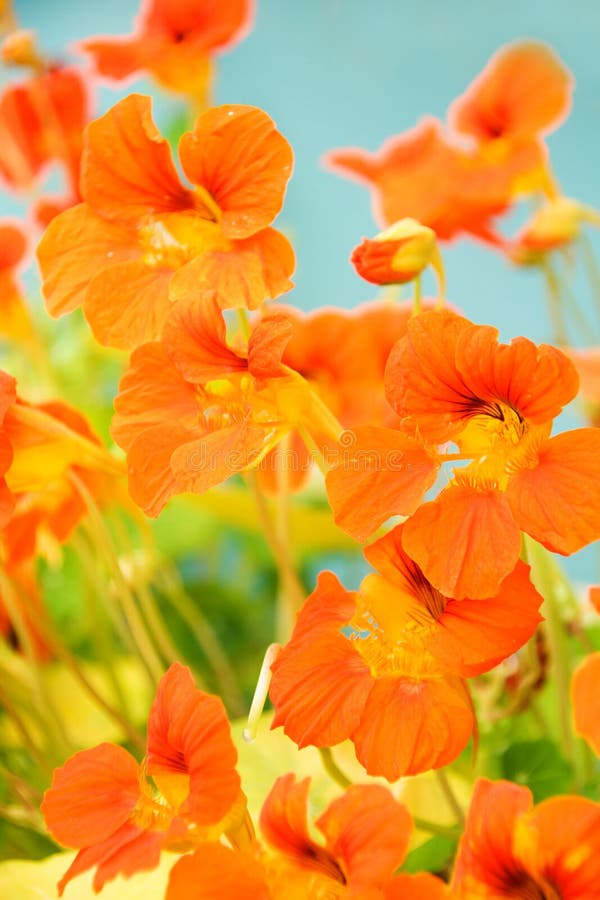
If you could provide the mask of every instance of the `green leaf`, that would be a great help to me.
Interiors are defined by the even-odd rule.
[[[402,867],[402,871],[410,873],[417,873],[423,871],[438,873],[443,872],[453,858],[457,847],[457,840],[441,835],[435,835],[409,853]]]
[[[531,788],[536,803],[556,794],[568,793],[572,786],[573,772],[570,763],[562,757],[556,745],[548,739],[543,738],[538,740],[515,742],[501,755],[500,761],[501,777]]]

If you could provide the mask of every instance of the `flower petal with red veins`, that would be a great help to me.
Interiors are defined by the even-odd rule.
[[[449,678],[419,681],[398,677],[376,679],[366,702],[360,723],[351,736],[355,744],[357,757],[370,775],[382,775],[389,781],[394,781],[405,775],[415,774],[446,765],[456,758],[466,745],[472,732],[474,724],[472,710],[465,691],[458,679]]]
[[[311,851],[316,852],[320,849],[310,837],[307,820],[308,797],[310,784],[310,777],[297,782],[295,774],[290,773],[277,778],[262,806],[260,817],[260,829],[263,836],[271,847],[283,853],[296,856],[309,855]]]
[[[294,330],[294,326],[290,317],[282,312],[268,311],[256,324],[253,328],[248,342],[248,367],[251,374],[257,378],[277,377],[284,374],[281,367],[283,354]]]
[[[225,236],[234,239],[247,238],[269,225],[281,209],[287,183],[292,171],[294,153],[285,138],[279,133],[270,117],[261,110],[250,106],[226,105],[209,109],[197,119],[194,130],[182,136],[179,149],[183,169],[191,182],[207,190],[222,212],[220,223]]]
[[[423,504],[405,524],[402,541],[407,554],[417,562],[427,579],[446,597],[479,599],[493,597],[498,593],[502,581],[515,568],[521,548],[521,536],[505,494],[495,490],[479,490],[466,486],[449,485],[434,501]]]
[[[142,508],[147,515],[154,517],[158,516],[170,498],[176,493],[181,493],[176,476],[171,467],[171,460],[174,452],[182,446],[188,446],[193,440],[194,435],[189,430],[175,425],[168,428],[163,424],[156,427],[146,429],[133,440],[128,450],[127,463],[129,490],[131,496],[135,503]]]
[[[179,301],[174,307],[165,324],[163,335],[163,344],[172,363],[186,382],[199,383],[218,378],[227,373],[247,370],[248,362],[245,357],[229,348],[226,337],[226,327],[218,297],[214,291],[206,291],[187,301]]]
[[[515,869],[513,847],[516,825],[520,817],[533,808],[532,794],[528,788],[505,781],[494,782],[481,778],[476,782],[466,822],[465,830],[460,842],[451,885],[453,892],[465,900],[474,896],[492,896],[506,885],[507,875]]]
[[[348,883],[355,889],[359,884],[368,887],[381,887],[391,876],[403,861],[406,855],[412,831],[412,819],[406,807],[396,801],[392,795],[385,787],[377,785],[351,785],[339,799],[334,800],[316,822],[316,826],[326,838],[327,848],[337,859],[341,859]]]
[[[240,780],[236,771],[237,753],[232,741],[230,728],[223,702],[217,697],[196,689],[189,668],[175,662],[160,681],[150,713],[148,725],[147,760],[148,773],[154,776],[187,774],[190,779],[189,795],[181,807],[180,814],[189,813],[198,825],[217,823],[229,810],[240,792]]]
[[[124,225],[136,225],[147,215],[178,211],[194,207],[190,192],[181,185],[172,158],[168,142],[160,133],[153,122],[151,112],[151,98],[132,93],[116,104],[105,114],[88,125],[85,134],[81,170],[81,194],[96,213],[107,219],[116,221]]]
[[[103,743],[94,748],[77,753],[68,759],[65,764],[55,770],[51,787],[46,791],[41,808],[49,831],[60,844],[77,848],[84,848],[104,841],[128,821],[140,797],[139,777],[140,773],[138,764],[128,752],[119,746]]]
[[[600,537],[600,482],[598,462],[600,458],[600,429],[582,428],[560,434],[545,442],[539,450],[536,468],[523,468],[512,476],[507,489],[507,496],[516,521],[521,529],[550,550],[565,555],[573,553]]]
[[[450,600],[437,621],[437,626],[427,637],[427,648],[430,653],[448,666],[449,670],[465,678],[486,672],[515,652],[531,638],[542,619],[539,609],[543,599],[535,589],[529,577],[529,567],[519,560],[513,572],[504,579],[496,596],[492,598],[476,599]]]

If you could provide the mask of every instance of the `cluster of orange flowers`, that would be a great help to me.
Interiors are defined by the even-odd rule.
[[[467,680],[488,672],[528,643],[538,627],[542,601],[522,552],[522,534],[565,556],[600,538],[600,430],[590,426],[552,435],[553,422],[578,391],[577,355],[520,337],[504,345],[491,325],[478,325],[443,305],[444,270],[437,243],[466,232],[529,264],[572,241],[595,213],[559,194],[543,136],[565,118],[570,104],[572,77],[548,47],[529,42],[502,49],[450,109],[447,128],[430,117],[375,152],[333,150],[328,164],[370,186],[382,234],[362,242],[352,256],[359,274],[378,285],[418,280],[428,264],[439,274],[440,298],[410,302],[375,301],[350,312],[332,309],[305,314],[274,301],[291,288],[295,256],[288,238],[274,227],[293,167],[293,150],[265,111],[233,104],[204,109],[179,143],[179,167],[152,119],[150,98],[131,94],[87,125],[86,91],[78,71],[45,61],[24,34],[5,42],[4,58],[33,69],[30,79],[7,89],[0,100],[0,174],[13,188],[28,189],[51,161],[65,167],[68,197],[36,204],[35,217],[46,226],[37,251],[47,311],[56,318],[80,307],[98,343],[131,353],[115,402],[112,437],[125,454],[130,496],[147,515],[157,517],[173,495],[205,492],[236,474],[256,473],[260,491],[299,491],[313,463],[322,470],[335,522],[362,544],[371,571],[352,592],[331,572],[322,572],[270,670],[274,720],[297,745],[327,748],[350,739],[367,774],[393,780],[450,764],[476,735],[476,711]],[[450,884],[432,875],[399,873],[413,828],[408,810],[382,784],[352,785],[317,819],[318,842],[307,826],[308,781],[278,778],[263,806],[258,839],[246,807],[223,703],[195,688],[190,671],[176,661],[160,681],[149,718],[146,752],[141,764],[120,746],[105,743],[77,754],[56,771],[41,810],[56,842],[79,851],[58,889],[93,867],[95,890],[114,877],[156,867],[163,849],[182,855],[171,870],[166,898],[235,897],[475,898],[600,896],[600,804],[577,796],[555,797],[534,807],[530,790],[507,782],[477,781]],[[77,411],[61,402],[31,403],[17,396],[14,377],[0,371],[0,549],[4,571],[34,585],[31,562],[49,541],[64,542],[121,467]],[[133,37],[84,41],[101,74],[119,79],[147,69],[164,85],[205,105],[215,53],[241,37],[252,17],[250,2],[146,2]],[[26,247],[18,228],[3,225],[0,265],[6,308],[3,334],[27,336],[30,327],[16,274]],[[587,657],[572,681],[577,730],[600,753],[597,683],[600,653]],[[542,194],[542,204],[518,236],[506,240],[497,230],[498,219],[522,196]],[[35,619],[35,590],[23,587],[24,617]]]

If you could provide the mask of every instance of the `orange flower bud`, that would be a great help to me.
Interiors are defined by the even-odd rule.
[[[575,200],[562,196],[548,201],[535,211],[513,243],[509,247],[509,256],[517,264],[528,265],[537,263],[545,253],[566,246],[579,237],[582,226],[585,222],[600,226],[600,214]]]
[[[435,231],[411,218],[403,218],[372,239],[364,238],[361,244],[354,249],[351,260],[359,275],[369,282],[382,285],[403,283],[413,280],[430,264],[435,265],[441,263],[437,247]]]

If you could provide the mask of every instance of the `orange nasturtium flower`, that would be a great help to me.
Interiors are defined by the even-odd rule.
[[[538,157],[527,148],[499,161],[485,159],[478,153],[469,153],[451,142],[439,121],[432,117],[426,117],[412,130],[388,139],[375,154],[356,148],[333,150],[326,155],[325,162],[332,171],[365,184],[373,193],[373,212],[376,222],[383,228],[390,227],[400,219],[412,218],[433,230],[439,240],[450,240],[463,232],[495,244],[503,243],[494,228],[494,219],[509,207],[524,175],[538,169]]]
[[[220,699],[195,689],[190,669],[175,662],[160,681],[149,716],[146,756],[141,765],[122,747],[107,743],[75,754],[55,771],[51,787],[45,793],[42,810],[48,829],[57,842],[80,851],[59,883],[59,894],[76,875],[95,867],[94,887],[97,892],[109,880],[120,874],[127,876],[157,866],[162,848],[184,852],[205,841],[217,840],[227,832],[242,842],[251,836],[246,830],[246,802],[236,770],[237,754],[231,738],[226,712]]]
[[[257,849],[254,855],[215,844],[206,844],[176,863],[171,871],[166,900],[190,900],[213,897],[228,900],[250,897],[254,900],[305,900],[309,898],[353,898],[363,900],[442,900],[448,895],[443,882],[428,873],[393,875],[405,857],[412,828],[410,814],[384,787],[377,785],[354,785],[330,805],[315,823],[325,840],[325,845],[311,837],[307,821],[309,778],[297,783],[294,775],[289,774],[278,779],[264,803],[260,820],[261,831],[267,847]]]
[[[565,353],[572,361],[577,371],[579,378],[579,396],[583,402],[585,412],[590,424],[596,427],[600,426],[600,345],[584,348],[575,348],[571,347],[563,348]]]
[[[541,900],[590,900],[597,897],[600,880],[600,804],[578,796],[555,796],[535,806],[529,788],[505,781],[493,782],[480,778],[476,783],[463,837],[460,843],[451,888],[451,895],[464,900],[500,900],[504,898],[535,898]]]
[[[342,460],[327,476],[329,497],[340,525],[362,540],[393,514],[409,515],[403,537],[404,547],[435,587],[448,597],[482,597],[495,595],[502,580],[512,571],[520,553],[522,530],[552,551],[568,555],[600,537],[600,483],[597,472],[600,432],[586,427],[550,437],[553,420],[577,392],[578,377],[572,364],[559,349],[520,338],[500,345],[496,328],[475,325],[452,312],[440,310],[426,312],[409,320],[407,335],[392,349],[386,371],[387,398],[402,421],[401,432],[374,431],[365,438],[360,429],[353,457]],[[451,481],[432,502],[420,502],[443,461],[466,463],[453,469]],[[390,451],[377,453],[376,465],[357,479],[353,473],[357,453],[378,442]],[[370,506],[357,516],[355,502],[368,489]],[[451,441],[459,452],[443,452]]]
[[[263,111],[250,106],[228,105],[210,109],[197,119],[194,130],[183,135],[178,149],[182,168],[195,188],[180,182],[168,145],[151,120],[151,98],[131,94],[86,128],[80,189],[84,202],[55,218],[46,231],[38,249],[47,309],[57,317],[81,305],[97,339],[103,344],[128,350],[158,338],[173,301],[205,289],[218,289],[223,305],[254,308],[288,290],[295,260],[291,245],[281,233],[268,226],[281,208],[293,160],[291,147]]]
[[[316,588],[299,615],[291,639],[272,665],[271,699],[275,709],[273,728],[282,725],[286,733],[301,747],[312,744],[323,748],[351,738],[358,758],[370,775],[382,775],[391,781],[449,763],[462,751],[472,733],[473,719],[469,697],[462,679],[487,671],[526,642],[538,626],[541,598],[529,580],[527,567],[521,562],[503,582],[496,596],[482,600],[453,600],[436,590],[402,548],[403,526],[398,527],[364,550],[366,558],[379,572],[367,575],[356,593],[346,591],[331,572],[322,573]]]
[[[225,322],[215,293],[203,293],[192,301],[178,303],[165,323],[162,342],[147,343],[136,350],[121,382],[112,429],[114,440],[126,451],[131,497],[150,515],[157,516],[171,495],[186,492],[201,493],[227,479],[232,474],[256,467],[268,451],[301,422],[319,446],[327,436],[322,416],[328,412],[317,401],[307,382],[281,363],[282,352],[293,326],[282,312],[264,317],[253,329],[246,348],[234,349],[227,344]]]
[[[102,446],[84,418],[76,410],[61,402],[31,404],[17,397],[15,379],[0,370],[0,497],[0,559],[4,568],[10,570],[29,558],[50,538],[64,543],[86,511],[86,494],[96,497],[105,490],[107,477],[121,474],[122,466]]]
[[[510,141],[548,133],[560,125],[570,111],[573,77],[549,46],[539,42],[526,41],[507,45],[498,50],[464,93],[450,104],[449,119],[453,128],[483,144],[500,140]]]
[[[133,35],[123,37],[96,37],[83,41],[79,46],[93,56],[98,73],[119,80],[144,70],[153,75],[160,84],[171,90],[191,95],[201,102],[205,101],[210,90],[212,77],[212,56],[229,48],[244,37],[252,24],[254,0],[147,0],[143,1]]]
[[[33,75],[23,82],[9,85],[0,96],[0,175],[11,189],[28,191],[37,183],[50,163],[59,163],[64,169],[67,180],[67,195],[63,199],[47,198],[37,202],[36,215],[44,225],[61,209],[78,202],[79,198],[78,188],[82,145],[82,132],[89,118],[89,105],[87,88],[79,71],[74,67],[49,66],[46,70]]]

